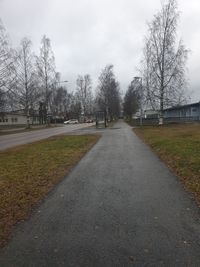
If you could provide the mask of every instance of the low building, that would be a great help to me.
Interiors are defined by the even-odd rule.
[[[5,113],[1,115],[0,116],[0,124],[1,126],[16,125],[22,125],[26,124],[27,118],[26,120],[26,116],[22,114],[9,113]]]
[[[168,108],[164,110],[164,119],[167,118],[172,118],[186,120],[191,120],[196,121],[200,120],[200,102],[196,102],[198,103],[195,103],[179,106]]]
[[[200,102],[196,102],[198,103],[186,104],[188,105],[177,106],[165,109],[163,110],[164,122],[166,124],[171,123],[175,123],[196,122],[200,122]],[[135,123],[135,125],[155,125],[159,124],[159,118],[160,116],[159,111],[149,110],[145,110],[142,115],[142,117],[140,117],[140,112],[138,112],[134,115],[133,119]]]
[[[22,110],[17,110],[19,111],[5,112],[0,113],[0,126],[12,126],[17,125],[15,126],[22,125],[26,125],[27,123],[27,117]],[[29,123],[32,124],[39,124],[39,117],[37,116],[30,116],[29,119]]]

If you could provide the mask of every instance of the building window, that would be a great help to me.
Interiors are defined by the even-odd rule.
[[[197,109],[196,108],[192,108],[192,112],[197,112]]]
[[[18,120],[18,118],[13,118],[11,119],[12,123],[19,121]]]

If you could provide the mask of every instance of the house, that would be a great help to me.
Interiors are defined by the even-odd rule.
[[[200,120],[200,102],[196,102],[198,103],[186,104],[188,105],[177,106],[165,109],[164,112],[164,119],[167,118],[173,118],[177,119],[197,121]]]
[[[4,112],[0,113],[0,126],[4,126],[21,125],[26,125],[27,123],[27,118],[26,114],[24,114],[23,110],[16,110],[18,111]],[[39,116],[30,116],[29,119],[30,124],[39,124]]]

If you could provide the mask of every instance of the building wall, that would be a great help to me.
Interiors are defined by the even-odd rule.
[[[195,106],[191,108],[191,116],[199,116],[200,118],[200,103],[199,106]]]
[[[2,118],[0,115],[0,126],[4,126],[19,125],[26,125],[27,123],[27,119],[26,115],[20,114],[5,114]],[[30,124],[39,124],[39,119],[37,117],[31,118],[30,116]]]
[[[164,111],[164,117],[167,118],[182,118],[195,117],[199,117],[200,119],[200,105],[190,105],[192,106],[187,106],[180,108],[175,109],[167,110]]]
[[[11,114],[6,114],[2,117],[0,117],[0,125],[21,125],[26,124],[26,117],[25,115]]]

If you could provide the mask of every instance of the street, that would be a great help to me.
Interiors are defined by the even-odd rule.
[[[0,136],[0,150],[2,150],[15,146],[33,142],[41,140],[52,136],[61,134],[70,133],[74,131],[86,128],[95,124],[90,124],[84,123],[84,124],[64,125],[63,127],[47,128],[49,129],[36,130],[28,132],[12,134]]]

